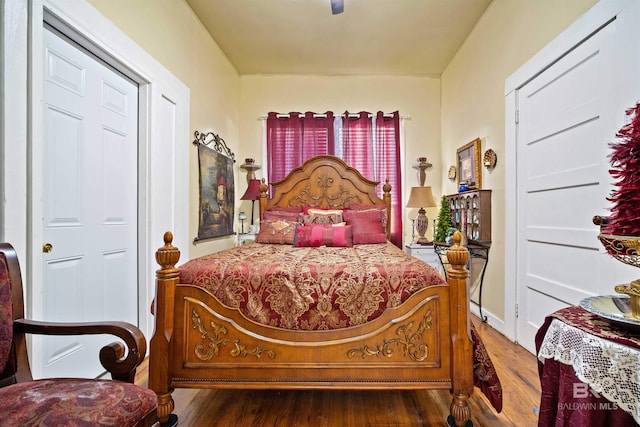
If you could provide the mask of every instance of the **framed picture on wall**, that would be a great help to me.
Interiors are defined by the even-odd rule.
[[[461,183],[465,183],[469,189],[481,189],[481,161],[480,157],[481,147],[481,142],[480,138],[478,138],[457,149],[457,165],[458,187]]]
[[[234,180],[234,155],[221,137],[211,132],[203,133],[196,131],[193,143],[198,149],[199,177],[199,221],[198,234],[194,242],[233,234],[235,193]]]

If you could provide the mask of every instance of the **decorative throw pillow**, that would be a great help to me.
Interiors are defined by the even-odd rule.
[[[339,226],[329,225],[306,224],[304,225],[297,225],[293,245],[297,247],[317,247],[321,246],[340,247],[351,247],[353,244],[352,227],[348,225],[343,225]]]
[[[325,209],[309,208],[302,216],[302,222],[306,224],[337,224],[343,222],[342,210],[335,209],[331,210]]]
[[[367,244],[386,243],[387,239],[387,236],[383,227],[379,211],[373,210],[362,211],[348,210],[342,213],[347,224],[353,226],[353,244]]]
[[[260,222],[260,230],[256,238],[256,243],[287,244],[292,245],[296,227],[298,223],[294,221],[289,221],[280,219],[278,220],[264,220]]]
[[[272,206],[267,209],[267,211],[278,212],[287,212],[298,213],[302,213],[303,210],[301,206]]]
[[[296,222],[300,222],[299,219],[300,213],[295,212],[283,211],[274,211],[268,210],[262,213],[262,220],[273,220],[271,221],[283,220]]]
[[[342,208],[327,208],[315,206],[303,205],[305,206],[301,206],[302,212],[304,215],[309,214],[309,211],[316,211],[328,213],[334,213],[341,212]]]
[[[352,210],[361,211],[376,210],[380,212],[383,229],[386,230],[387,228],[388,214],[387,205],[381,205],[358,203],[352,203],[348,208]]]
[[[316,207],[312,206],[304,205],[302,207],[302,213],[306,215],[307,214],[309,209],[323,209],[321,208]]]

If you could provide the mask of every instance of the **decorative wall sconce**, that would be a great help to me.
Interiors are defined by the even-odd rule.
[[[455,166],[450,166],[450,167],[448,170],[448,179],[452,181],[453,181],[456,179],[457,175],[457,170]]]
[[[494,169],[496,165],[497,161],[497,156],[495,152],[491,149],[489,149],[485,151],[483,158],[483,165],[490,171]]]
[[[424,186],[425,182],[426,174],[426,169],[431,167],[433,165],[432,164],[428,162],[426,157],[420,157],[417,159],[418,163],[412,166],[414,169],[418,170],[418,180],[420,187]]]

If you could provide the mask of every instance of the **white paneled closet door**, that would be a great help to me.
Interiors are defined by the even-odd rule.
[[[42,318],[51,321],[81,321],[120,320],[138,324],[138,228],[137,224],[138,172],[138,86],[50,30],[44,29],[43,110],[44,127],[43,146],[43,244],[50,244],[50,252],[43,252]],[[100,347],[114,340],[111,336],[59,337],[42,338],[44,376],[76,376],[95,377],[104,371],[97,358]]]
[[[592,222],[593,215],[606,215],[609,204],[606,199],[613,187],[609,173],[608,144],[615,139],[616,130],[624,121],[624,109],[631,106],[640,93],[633,70],[637,68],[635,60],[629,61],[624,49],[629,47],[627,23],[613,20],[561,58],[517,91],[517,274],[517,341],[533,353],[535,334],[547,315],[560,308],[577,304],[585,297],[614,293],[613,285],[638,275],[636,271],[608,257],[597,239],[598,229]]]

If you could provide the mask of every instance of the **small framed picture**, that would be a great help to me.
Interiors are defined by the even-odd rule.
[[[457,167],[458,185],[465,182],[469,189],[481,189],[481,161],[480,157],[481,147],[481,142],[480,138],[477,138],[461,147],[457,151]]]

